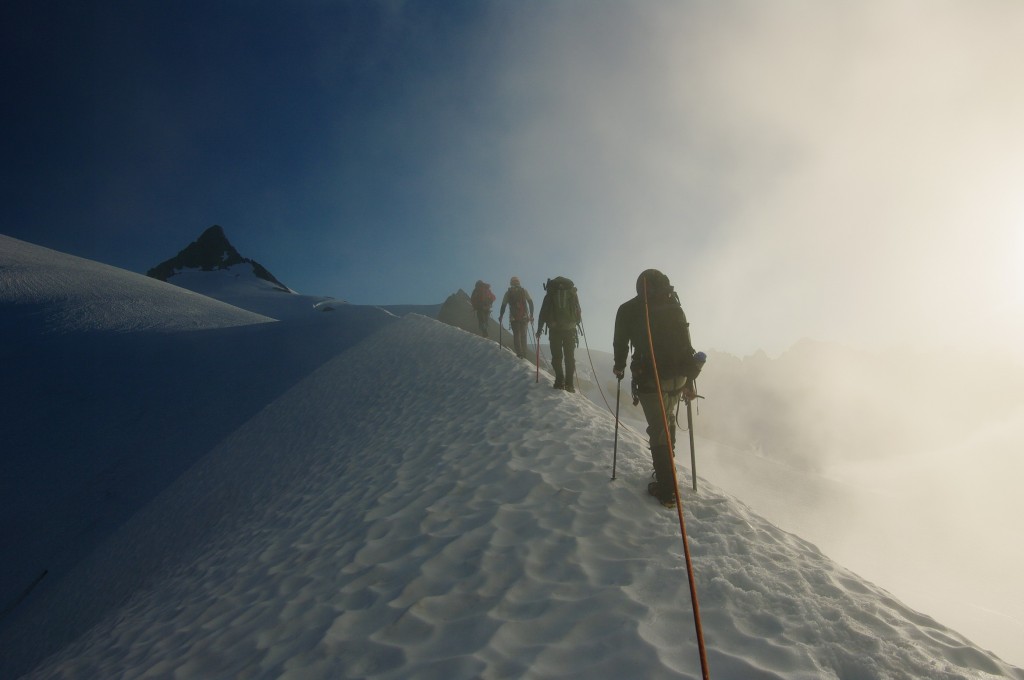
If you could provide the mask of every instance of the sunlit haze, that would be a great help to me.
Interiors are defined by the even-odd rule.
[[[434,304],[484,278],[500,296],[514,274],[539,301],[542,281],[562,274],[577,283],[589,347],[610,352],[614,315],[646,267],[664,270],[681,294],[696,348],[736,356],[706,368],[707,417],[725,432],[759,432],[757,454],[887,499],[886,516],[905,516],[933,557],[970,569],[972,561],[1018,566],[1023,555],[993,548],[984,531],[990,521],[1024,513],[1018,463],[1024,432],[1024,5],[1016,0],[718,1],[310,2],[289,3],[199,2],[86,6],[49,10],[50,3],[15,3],[0,10],[7,107],[0,233],[140,273],[176,254],[210,225],[221,224],[234,245],[296,291],[364,304]],[[745,378],[741,357],[760,359],[759,350],[777,362],[774,381],[744,394],[715,393],[715,371]],[[837,551],[849,535],[851,556],[862,555],[875,511],[860,496],[856,513],[833,532]],[[976,597],[1013,600],[1009,631],[1024,630],[1024,602],[1015,572]],[[884,584],[922,582],[915,571],[866,561],[852,566]],[[973,529],[963,554],[949,541],[965,526]],[[800,519],[794,511],[768,517],[783,524]]]
[[[615,306],[629,295],[638,271],[654,265],[670,274],[684,298],[698,344],[744,355],[759,348],[776,355],[804,336],[881,348],[905,343],[1022,352],[1022,205],[1024,91],[1019,88],[1024,8],[1013,2],[912,2],[453,3],[434,7],[364,2],[358,7],[301,2],[285,11],[214,3],[173,10],[139,7],[83,9],[56,22],[36,8],[6,9],[5,63],[19,96],[5,150],[10,176],[4,187],[4,233],[141,272],[175,252],[212,223],[222,224],[243,253],[265,263],[295,290],[371,303],[434,302],[482,277],[501,287],[515,274],[537,291],[548,276],[570,275],[580,288],[589,340],[608,348]],[[445,254],[456,245],[463,254],[454,262]]]

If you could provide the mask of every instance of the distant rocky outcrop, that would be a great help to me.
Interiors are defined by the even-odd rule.
[[[437,321],[468,331],[476,335],[480,335],[480,328],[476,321],[476,313],[473,309],[473,304],[469,298],[469,294],[461,288],[448,297],[437,314]],[[487,329],[490,339],[497,341],[499,337],[500,331],[494,317],[487,321]],[[507,338],[510,342],[512,338]]]
[[[239,264],[249,264],[255,276],[270,283],[284,292],[291,292],[289,288],[279,281],[264,267],[257,262],[241,255],[228,240],[221,226],[213,225],[204,231],[197,240],[193,242],[174,257],[161,263],[147,271],[145,275],[165,282],[176,274],[183,270],[190,269],[205,271],[223,270]]]

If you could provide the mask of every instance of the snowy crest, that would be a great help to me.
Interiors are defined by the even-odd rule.
[[[644,493],[650,465],[642,436],[626,428],[620,434],[617,480],[609,482],[613,418],[586,399],[534,383],[533,367],[479,337],[414,314],[387,325],[367,340],[331,359],[228,436],[37,606],[99,615],[87,634],[37,667],[36,677],[108,677],[166,672],[201,677],[291,674],[302,678],[699,677],[698,657],[678,523]],[[813,546],[762,519],[736,500],[703,481],[700,495],[687,494],[685,508],[712,676],[719,679],[1024,677],[1020,672],[829,560]],[[143,578],[124,567],[135,562]]]
[[[461,678],[696,678],[701,674],[678,517],[646,495],[651,463],[644,436],[625,422],[618,429],[616,479],[610,480],[615,419],[583,395],[550,389],[551,376],[482,337],[416,314],[398,318],[377,308],[346,305],[329,315],[197,332],[94,334],[23,351],[13,381],[19,398],[0,413],[5,449],[1,496],[6,504],[32,503],[40,513],[123,504],[141,489],[151,491],[119,526],[59,571],[53,561],[61,552],[46,524],[13,507],[3,512],[6,555],[2,575],[18,579],[22,595],[6,591],[0,629],[0,676],[39,678],[154,677]],[[702,478],[697,494],[688,489],[689,469],[676,458],[711,675],[715,680],[855,678],[1024,678],[1024,673],[829,559],[811,544],[772,524]],[[39,281],[57,276],[64,286],[88,288],[97,270],[81,261],[51,268],[55,255],[4,240],[3,276],[22,292],[12,297],[44,304]],[[92,510],[68,537],[81,540],[103,516]]]

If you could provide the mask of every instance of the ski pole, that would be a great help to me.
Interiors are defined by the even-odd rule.
[[[503,329],[502,320],[499,316],[499,345],[500,349],[503,349]]]
[[[622,378],[618,376],[617,383],[615,419],[615,431],[613,449],[613,463],[612,480],[616,480],[617,452],[617,438],[619,427],[619,408]]]

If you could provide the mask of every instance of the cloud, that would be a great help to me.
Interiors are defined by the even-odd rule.
[[[567,3],[502,18],[508,28],[490,96],[513,112],[495,134],[498,173],[490,187],[502,221],[550,260],[578,268],[602,305],[627,295],[637,272],[648,266],[662,266],[691,292],[692,317],[701,319],[704,337],[723,349],[780,351],[804,335],[862,343],[993,342],[1010,331],[994,310],[1021,305],[1016,272],[1022,263],[1018,240],[1024,208],[1015,194],[1024,173],[1024,141],[1018,123],[1024,111],[1016,65],[1024,62],[1024,49],[1016,38],[1024,24],[1024,9],[1011,3],[735,3],[707,5],[656,2],[619,6]]]

